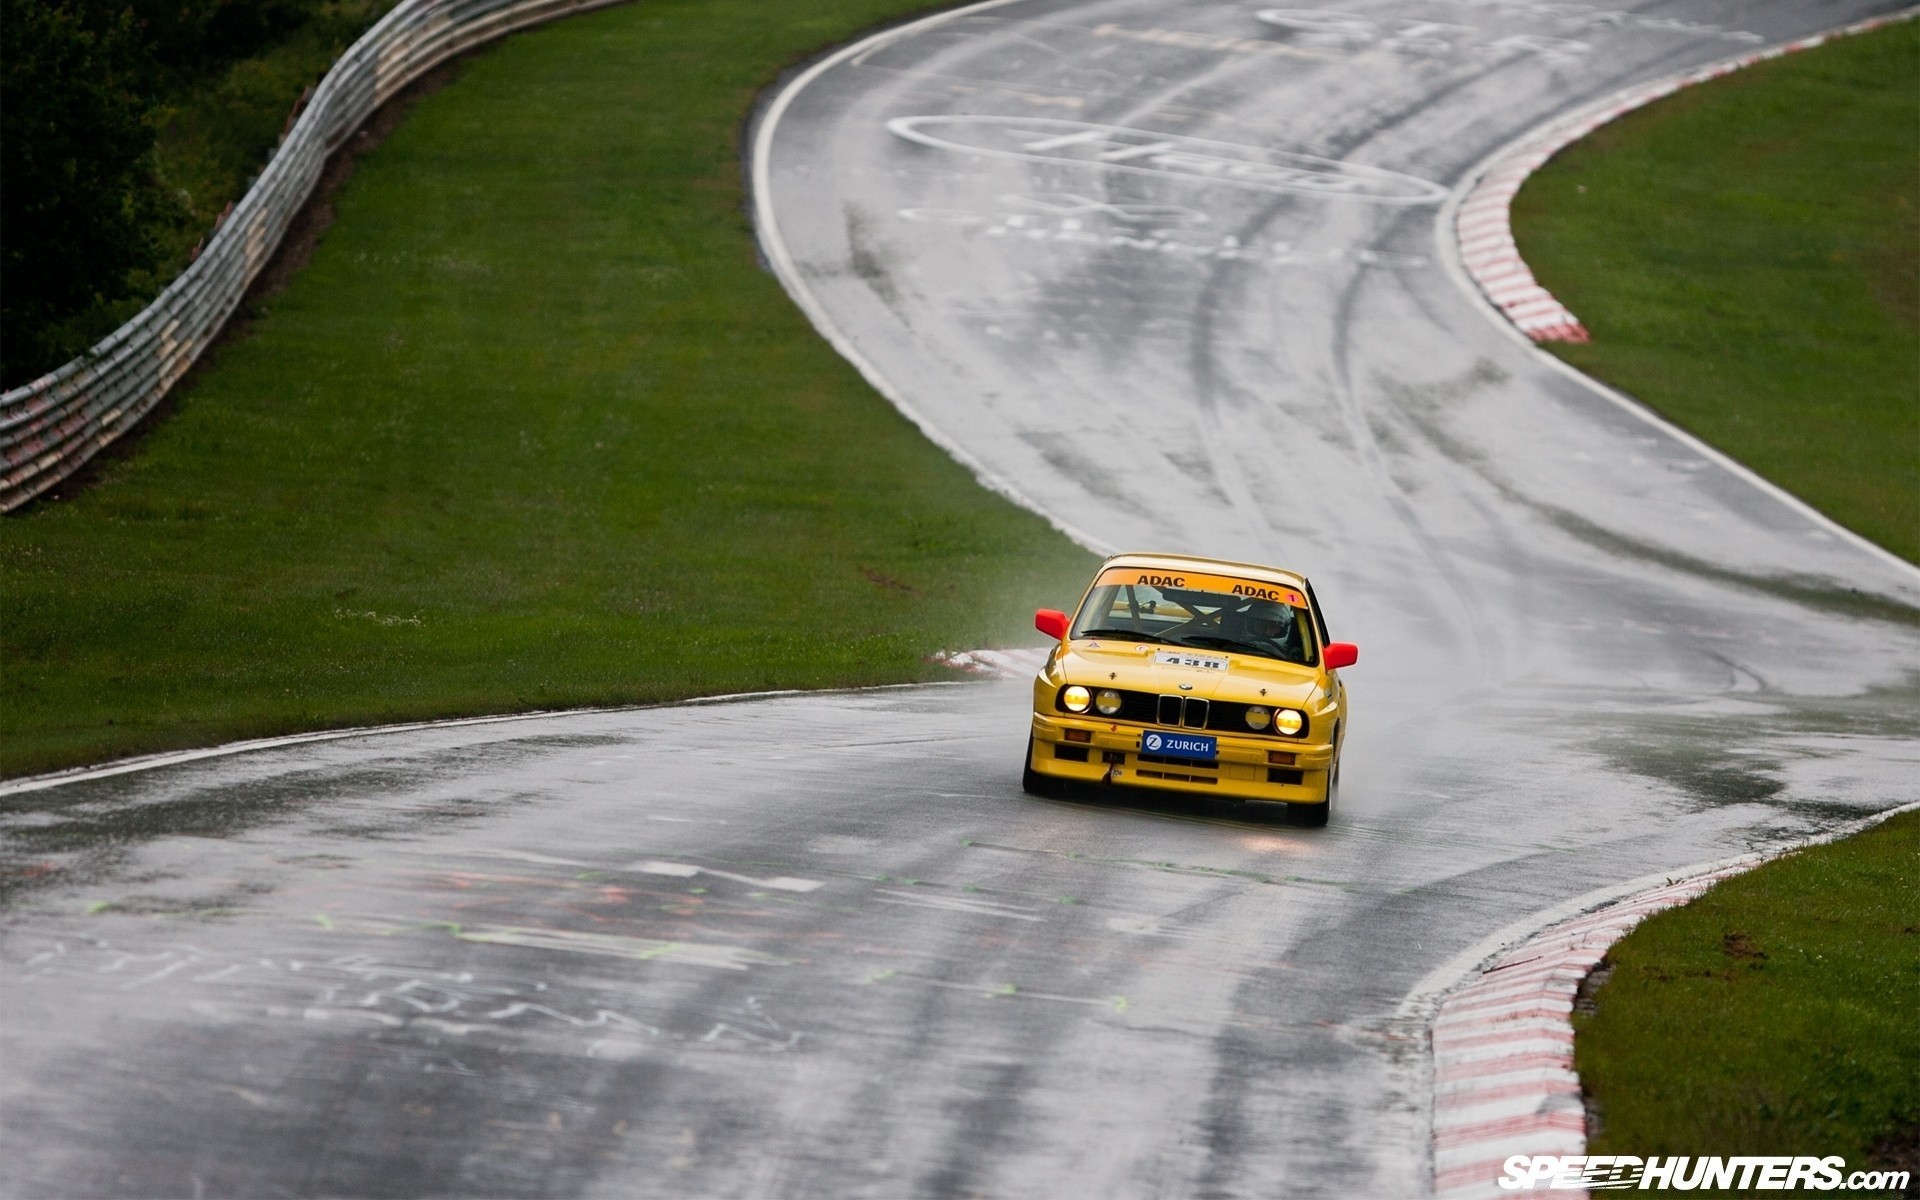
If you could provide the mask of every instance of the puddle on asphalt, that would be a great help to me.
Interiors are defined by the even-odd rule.
[[[1737,804],[1776,804],[1808,816],[1857,815],[1883,797],[1862,796],[1860,803],[1789,793],[1789,773],[1794,763],[1832,754],[1818,743],[1835,737],[1920,743],[1920,673],[1911,673],[1899,684],[1870,688],[1855,696],[1811,698],[1761,692],[1741,697],[1751,702],[1736,712],[1614,711],[1599,719],[1608,728],[1582,743],[1616,769],[1679,789],[1693,802],[1695,811]]]

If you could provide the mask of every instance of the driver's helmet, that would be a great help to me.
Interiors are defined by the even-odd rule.
[[[1275,602],[1262,600],[1254,602],[1240,613],[1240,624],[1245,633],[1256,638],[1275,641],[1283,639],[1289,631],[1293,618],[1291,610]]]

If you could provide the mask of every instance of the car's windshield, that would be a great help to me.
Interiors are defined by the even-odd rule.
[[[1198,572],[1171,572],[1111,567],[1102,573],[1074,621],[1070,637],[1134,641],[1251,654],[1309,665],[1317,661],[1312,618],[1303,595],[1282,585]]]

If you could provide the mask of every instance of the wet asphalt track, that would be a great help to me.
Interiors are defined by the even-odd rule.
[[[1310,573],[1339,637],[1362,644],[1343,796],[1328,830],[1278,829],[1218,811],[1037,801],[1018,792],[1024,688],[974,684],[467,725],[260,750],[4,796],[0,837],[16,882],[0,936],[0,1191],[9,1196],[1416,1196],[1426,1185],[1418,1036],[1390,1016],[1419,977],[1490,931],[1593,887],[1786,840],[1920,793],[1920,576],[1864,550],[1556,370],[1490,322],[1447,270],[1434,232],[1439,198],[1492,149],[1546,117],[1646,78],[1781,40],[1885,10],[1878,4],[1674,4],[1624,11],[1549,4],[1405,0],[1325,12],[1224,5],[1027,3],[957,17],[831,63],[778,113],[762,180],[779,236],[768,243],[837,337],[947,445],[1093,542],[1267,558]]]

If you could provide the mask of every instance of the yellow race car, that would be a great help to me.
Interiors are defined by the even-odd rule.
[[[1281,805],[1294,824],[1325,825],[1336,793],[1347,700],[1337,671],[1358,661],[1357,646],[1329,641],[1318,604],[1305,577],[1271,567],[1175,555],[1123,554],[1105,560],[1071,622],[1063,611],[1038,610],[1035,627],[1058,640],[1034,686],[1032,726],[1023,781],[1026,791],[1046,796],[1067,782],[1139,787]]]

